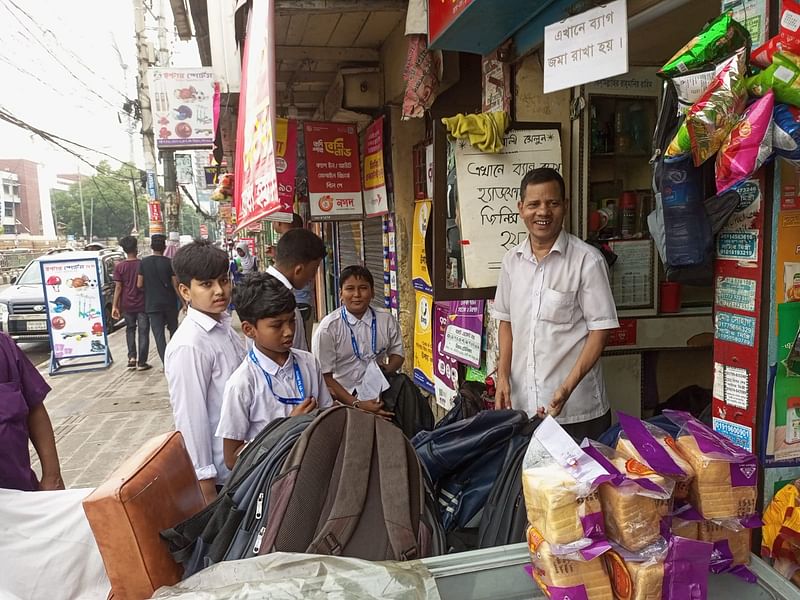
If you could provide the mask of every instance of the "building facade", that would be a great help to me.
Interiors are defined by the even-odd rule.
[[[4,201],[3,216],[3,235],[22,235],[41,236],[47,239],[55,239],[55,227],[53,222],[49,187],[43,182],[43,167],[39,163],[24,159],[0,159],[0,170],[14,175],[16,179],[16,184],[18,203],[12,203],[13,209],[13,214],[9,215]],[[11,223],[6,221],[12,219]]]

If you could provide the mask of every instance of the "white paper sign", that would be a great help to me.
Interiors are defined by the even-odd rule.
[[[445,329],[444,348],[444,353],[463,362],[471,364],[480,364],[480,359],[482,343],[482,336],[475,332],[451,324]]]
[[[617,0],[545,27],[544,34],[544,92],[549,93],[628,72],[628,36],[626,0]]]

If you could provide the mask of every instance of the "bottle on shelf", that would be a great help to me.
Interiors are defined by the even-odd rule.
[[[621,215],[620,222],[620,235],[624,238],[633,238],[636,234],[637,220],[638,198],[635,191],[624,191],[620,201],[620,211]]]

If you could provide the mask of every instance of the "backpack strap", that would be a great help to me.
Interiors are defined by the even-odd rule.
[[[407,442],[396,427],[380,419],[375,419],[375,432],[377,445],[380,486],[385,525],[389,540],[395,559],[400,560],[412,560],[420,557],[416,534],[413,530],[410,505],[412,500],[420,510],[424,503],[424,486],[420,480],[420,498],[410,500],[408,450],[405,446]],[[399,448],[398,440],[403,443]]]
[[[343,454],[341,461],[342,468],[337,482],[330,482],[336,485],[335,497],[329,515],[307,549],[307,553],[333,555],[340,555],[356,528],[365,504],[370,475],[375,433],[375,417],[356,409],[346,408],[347,417],[340,447]]]

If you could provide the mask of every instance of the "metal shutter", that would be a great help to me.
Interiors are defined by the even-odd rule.
[[[372,305],[377,308],[385,308],[384,273],[384,254],[383,221],[382,217],[365,218],[363,234],[364,244],[364,255],[365,259],[364,264],[372,274],[375,285],[375,294]]]
[[[337,288],[338,286],[338,274],[346,267],[352,265],[362,265],[362,227],[360,221],[344,221],[336,224],[337,234],[337,268],[336,272],[337,276]]]

